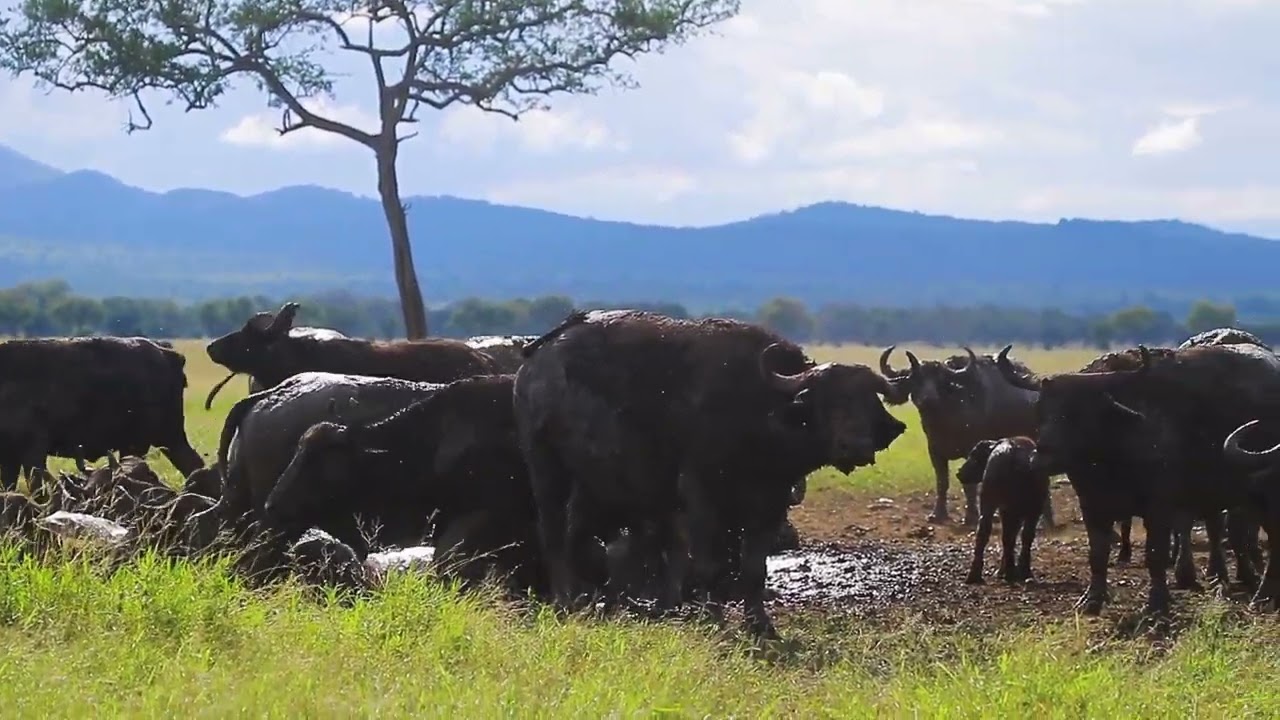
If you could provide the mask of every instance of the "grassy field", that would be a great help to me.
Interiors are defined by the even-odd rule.
[[[1083,619],[1066,615],[1057,621],[976,633],[977,625],[939,626],[906,609],[867,621],[815,613],[791,613],[778,621],[786,642],[772,648],[753,648],[734,630],[719,632],[693,626],[579,619],[564,621],[480,597],[463,597],[422,577],[398,577],[378,596],[349,605],[314,601],[294,586],[259,593],[242,588],[217,563],[178,564],[148,559],[108,574],[84,559],[41,565],[8,555],[0,559],[0,701],[6,717],[588,717],[674,716],[679,717],[978,717],[996,715],[1063,717],[1273,717],[1280,713],[1280,694],[1271,683],[1280,667],[1280,636],[1273,617],[1253,618],[1222,602],[1204,599],[1173,636],[1114,636],[1115,618]],[[849,477],[824,470],[805,503],[930,490],[932,480],[915,414],[909,406],[896,410],[911,428],[877,463]],[[209,413],[202,399],[220,375],[196,343],[182,342],[188,360],[188,431],[198,449],[212,457],[225,410],[245,391],[246,381],[232,382]],[[1042,372],[1078,367],[1097,353],[1087,350],[1048,353],[1014,349],[1017,356]],[[816,358],[874,363],[878,350],[867,348],[814,348]],[[921,358],[937,356],[939,349],[911,346]],[[153,466],[171,473],[168,463],[157,456]]]

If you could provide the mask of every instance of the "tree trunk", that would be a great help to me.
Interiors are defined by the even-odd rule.
[[[378,174],[378,186],[381,202],[390,232],[393,250],[395,276],[401,304],[407,339],[422,339],[428,336],[427,316],[412,257],[406,212],[400,198],[396,166],[397,148],[394,144],[389,148],[383,148],[376,151]]]

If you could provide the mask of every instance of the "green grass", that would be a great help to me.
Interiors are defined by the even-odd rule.
[[[489,597],[463,596],[422,576],[397,577],[378,595],[350,603],[317,599],[291,584],[266,591],[245,589],[219,562],[170,562],[149,555],[109,572],[85,556],[42,563],[0,551],[0,701],[5,717],[635,717],[669,713],[678,717],[981,717],[998,715],[1061,717],[1273,717],[1280,713],[1280,693],[1271,682],[1280,666],[1280,635],[1272,618],[1240,619],[1238,612],[1210,601],[1199,605],[1198,620],[1175,641],[1099,640],[1097,626],[1067,618],[1041,626],[982,634],[925,624],[905,612],[874,622],[793,614],[779,624],[789,641],[767,653],[747,646],[735,631],[719,633],[691,625],[569,619],[502,605]],[[927,487],[932,480],[910,407],[898,410],[913,427],[876,466],[849,477],[827,472],[810,492],[894,492]],[[245,382],[235,382],[208,413],[202,399],[219,375],[195,343],[178,343],[189,356],[188,429],[199,450],[212,455],[225,409],[245,391]],[[1022,354],[1035,369],[1076,368],[1093,355],[1085,351]],[[875,362],[875,349],[817,348],[817,357]],[[940,352],[921,347],[921,358]],[[173,470],[157,457],[156,469]]]

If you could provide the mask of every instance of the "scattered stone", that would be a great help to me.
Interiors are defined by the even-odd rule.
[[[892,498],[882,497],[867,505],[869,510],[878,510],[891,509],[896,507],[896,503]]]

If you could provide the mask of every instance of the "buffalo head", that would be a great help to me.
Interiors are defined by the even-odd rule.
[[[956,477],[962,485],[974,485],[980,483],[983,479],[988,459],[999,442],[998,440],[992,440],[988,439],[977,442],[967,455],[961,465],[957,468]]]
[[[226,334],[211,341],[205,350],[212,361],[228,369],[231,373],[212,389],[206,400],[206,410],[210,407],[217,392],[234,376],[242,373],[254,375],[261,369],[273,345],[278,341],[288,337],[300,305],[295,302],[287,302],[276,313],[260,312],[251,317],[241,329]]]
[[[365,447],[362,438],[364,426],[339,424],[334,422],[320,422],[310,427],[300,438],[292,459],[280,476],[264,504],[264,512],[271,523],[283,527],[308,527],[321,515],[328,515],[327,509],[339,507],[349,510],[355,489],[369,474],[366,461],[373,456],[386,454],[386,450]]]
[[[978,375],[974,371],[978,363],[978,358],[970,348],[965,347],[965,356],[954,356],[945,360],[931,360],[922,362],[910,351],[904,351],[911,366],[906,370],[896,370],[889,365],[889,357],[897,345],[890,345],[881,354],[879,359],[880,371],[898,391],[886,398],[894,405],[911,399],[918,408],[924,409],[941,405],[963,397],[980,385],[970,381]]]
[[[1063,472],[1073,464],[1092,461],[1100,448],[1112,446],[1119,435],[1131,429],[1131,423],[1147,420],[1143,413],[1117,400],[1115,394],[1146,377],[1151,365],[1150,350],[1139,345],[1140,363],[1139,368],[1096,372],[1064,373],[1042,377],[1019,371],[1007,357],[1012,346],[1008,345],[998,354],[996,364],[1005,380],[1014,387],[1039,393],[1036,408],[1038,427],[1036,448],[1031,457],[1033,465],[1040,472]]]
[[[789,433],[799,429],[823,464],[829,464],[846,473],[860,466],[874,464],[876,452],[886,449],[907,427],[889,413],[881,401],[881,396],[891,397],[898,391],[888,380],[866,365],[829,363],[815,366],[791,375],[784,375],[772,369],[770,355],[778,348],[776,344],[765,348],[760,355],[760,369],[767,383],[790,400],[773,412],[774,421]]]

